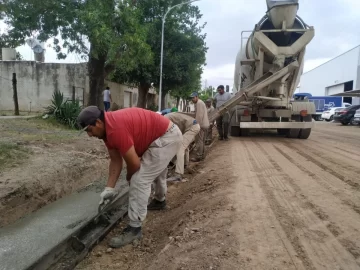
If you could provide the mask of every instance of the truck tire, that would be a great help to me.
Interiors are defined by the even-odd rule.
[[[300,129],[289,129],[286,136],[289,138],[298,138],[300,133]],[[300,115],[293,115],[291,118],[292,120],[296,122],[300,122],[301,118]]]
[[[303,139],[308,139],[309,135],[310,137],[311,132],[311,128],[308,128],[304,129],[300,129],[300,132],[298,138]],[[312,120],[311,116],[308,115],[308,116],[303,117],[303,122],[311,122]]]
[[[277,131],[278,135],[282,136],[286,136],[288,134],[289,130],[290,129],[277,129]]]
[[[230,136],[234,137],[238,137],[241,136],[241,130],[239,126],[231,126],[230,132]]]
[[[240,128],[240,135],[243,137],[248,137],[250,134],[250,129],[246,129],[242,128],[241,130]]]

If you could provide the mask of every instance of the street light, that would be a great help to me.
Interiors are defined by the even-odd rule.
[[[196,1],[201,1],[199,0],[192,0],[190,1],[184,2],[173,6],[169,8],[162,18],[162,30],[161,45],[161,49],[160,70],[160,74],[159,93],[159,97],[158,110],[161,111],[161,106],[162,88],[162,79],[163,61],[163,50],[164,36],[164,32],[165,20],[167,15],[173,8],[187,4],[189,4]]]

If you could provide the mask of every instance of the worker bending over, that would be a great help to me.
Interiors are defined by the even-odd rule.
[[[179,181],[182,179],[184,172],[184,159],[187,166],[189,159],[189,153],[188,148],[190,144],[194,141],[196,136],[200,130],[200,126],[192,116],[180,113],[174,112],[165,115],[165,117],[169,118],[172,122],[178,126],[182,133],[183,137],[182,144],[176,155],[176,162],[175,175],[172,177],[167,179],[167,181]]]
[[[195,118],[197,122],[200,126],[200,131],[196,137],[196,142],[197,156],[196,158],[192,158],[191,161],[197,162],[204,159],[205,157],[205,138],[207,131],[209,127],[209,123],[207,109],[204,102],[200,99],[199,100],[198,93],[196,91],[191,94],[193,104],[194,102],[195,108]]]
[[[109,245],[114,248],[123,246],[132,242],[142,237],[141,225],[147,214],[147,210],[156,210],[165,208],[165,197],[167,190],[166,180],[167,174],[167,166],[171,160],[176,154],[181,146],[182,138],[182,134],[178,127],[167,118],[148,110],[137,108],[129,108],[111,112],[105,112],[94,106],[89,106],[82,110],[78,117],[78,123],[81,127],[91,137],[96,137],[103,140],[108,149],[110,158],[109,173],[106,187],[99,197],[101,197],[100,204],[115,198],[119,191],[115,187],[123,166],[123,158],[126,163],[127,174],[126,179],[130,182],[128,215],[131,223],[123,230],[120,236],[111,239]],[[151,185],[154,180],[156,184],[155,197],[148,206],[148,201],[151,190]]]

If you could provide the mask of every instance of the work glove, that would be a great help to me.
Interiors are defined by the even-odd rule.
[[[118,190],[114,188],[108,187],[107,186],[101,194],[100,195],[100,199],[101,197],[99,204],[100,205],[107,203],[111,201],[117,196],[118,192]]]

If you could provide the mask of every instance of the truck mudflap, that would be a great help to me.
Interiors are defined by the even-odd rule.
[[[240,122],[240,128],[249,129],[305,129],[312,128],[316,125],[315,124],[314,122]]]

